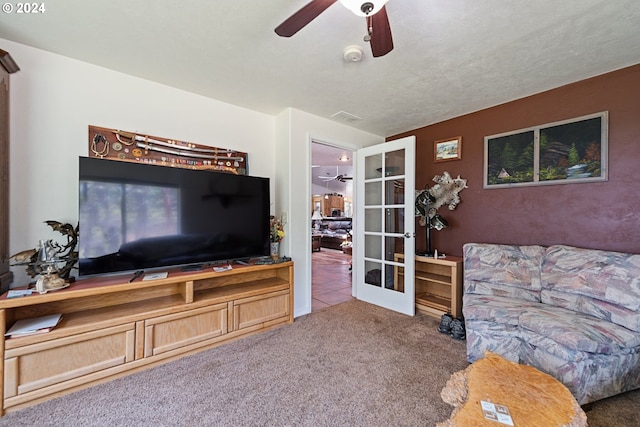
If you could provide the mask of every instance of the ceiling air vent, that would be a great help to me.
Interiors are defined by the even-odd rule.
[[[334,119],[349,123],[354,123],[363,120],[362,118],[344,111],[340,111],[330,116]]]

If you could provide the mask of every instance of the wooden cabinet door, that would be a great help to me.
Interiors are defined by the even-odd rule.
[[[332,213],[334,209],[340,211],[340,216],[342,216],[344,211],[344,198],[340,196],[331,196],[329,201],[330,203],[330,213]]]
[[[134,360],[135,336],[135,323],[123,325],[25,346],[5,350],[5,365],[4,386],[5,408],[85,383],[110,374],[108,370]]]
[[[145,336],[144,353],[145,357],[153,356],[209,339],[219,337],[227,333],[227,304],[224,303],[149,319],[145,321]]]
[[[247,328],[258,325],[261,326],[268,322],[275,321],[275,323],[288,320],[291,308],[289,303],[290,299],[289,291],[285,290],[257,296],[241,299],[234,301],[233,314],[233,327],[234,331]]]

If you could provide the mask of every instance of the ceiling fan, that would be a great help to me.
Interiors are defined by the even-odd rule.
[[[323,180],[324,182],[328,182],[334,180],[345,183],[348,180],[352,180],[353,178],[354,177],[350,177],[343,174],[339,174],[338,170],[338,166],[336,166],[336,175],[334,176],[318,176],[318,178]]]
[[[393,50],[393,43],[390,26],[385,7],[385,3],[389,0],[375,0],[371,1],[355,0],[312,0],[280,24],[275,30],[277,34],[283,37],[291,37],[308,24],[337,1],[357,15],[366,18],[366,25],[367,31],[363,41],[370,42],[373,57],[378,57],[383,56]]]

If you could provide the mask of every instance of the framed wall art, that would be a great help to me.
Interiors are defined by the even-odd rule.
[[[501,188],[515,186],[561,184],[601,181],[607,181],[608,133],[608,112],[601,112],[589,115],[485,137],[484,144],[484,188]]]
[[[435,141],[434,146],[434,162],[440,162],[461,159],[461,150],[462,136],[451,138]]]

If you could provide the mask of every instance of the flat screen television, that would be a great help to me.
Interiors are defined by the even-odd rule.
[[[92,158],[79,157],[79,275],[84,276],[207,263],[215,261],[245,259],[269,255],[269,179],[225,173]]]

